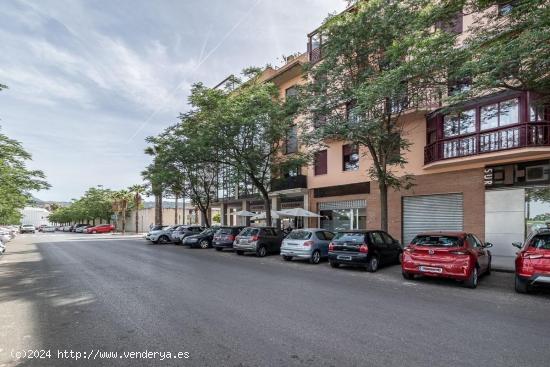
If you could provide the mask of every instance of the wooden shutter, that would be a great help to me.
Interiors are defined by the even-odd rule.
[[[314,170],[315,175],[318,175],[327,174],[328,169],[327,168],[327,150],[322,150],[324,151],[317,152],[315,156],[315,161]]]

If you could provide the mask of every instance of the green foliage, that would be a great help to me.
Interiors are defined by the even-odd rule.
[[[0,132],[0,223],[18,223],[20,219],[20,211],[31,199],[30,192],[50,188],[49,184],[45,180],[45,174],[41,171],[28,169],[26,165],[32,158],[30,154],[24,150],[20,142],[9,138]]]
[[[221,214],[219,213],[217,213],[213,215],[212,220],[215,223],[221,223]]]
[[[497,11],[485,11],[477,15],[473,26],[463,48],[462,62],[457,71],[458,78],[468,77],[472,79],[472,89],[460,97],[464,99],[486,94],[488,90],[499,89],[507,89],[534,92],[546,98],[550,98],[550,16],[550,2],[546,0],[518,0],[513,2],[507,1],[497,1],[497,3],[513,3],[510,12],[506,14],[501,14]],[[496,2],[485,0],[474,0],[469,4],[472,10],[483,11]]]
[[[456,35],[441,31],[433,31],[433,26],[439,21],[447,22],[461,7],[460,1],[446,2],[436,2],[425,0],[371,0],[357,2],[352,10],[330,18],[320,29],[324,39],[328,39],[321,47],[322,61],[309,66],[310,82],[302,89],[301,102],[306,119],[303,131],[308,129],[322,117],[325,122],[306,136],[306,144],[313,150],[323,149],[327,140],[344,140],[364,148],[374,163],[368,169],[369,176],[378,183],[381,192],[382,228],[387,228],[387,188],[399,189],[411,185],[411,178],[398,172],[407,163],[403,154],[410,144],[402,135],[403,125],[400,117],[406,112],[423,108],[430,103],[433,97],[441,95],[447,86],[447,60],[456,58],[459,51],[455,50]]]
[[[66,223],[89,222],[98,219],[109,221],[113,213],[113,202],[112,198],[113,192],[108,189],[104,189],[100,187],[94,188],[88,189],[80,199],[74,200],[69,206],[63,207],[59,207],[50,214],[49,219],[51,222],[58,223]]]

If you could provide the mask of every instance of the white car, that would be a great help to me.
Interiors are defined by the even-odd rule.
[[[22,225],[21,228],[21,233],[35,233],[36,229],[34,225],[30,225],[26,224],[28,225]]]
[[[42,232],[55,232],[56,228],[53,226],[45,226],[42,228]]]

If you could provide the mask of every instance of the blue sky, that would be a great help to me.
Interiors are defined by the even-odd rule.
[[[44,200],[67,200],[78,197],[89,187],[99,185],[115,189],[123,188],[141,181],[140,173],[150,160],[143,153],[145,136],[156,134],[177,121],[177,115],[187,109],[186,99],[191,85],[199,80],[211,86],[247,66],[279,65],[282,55],[306,51],[306,34],[317,27],[328,14],[345,8],[344,0],[222,0],[103,1],[55,0],[27,1],[5,0],[0,3],[0,84],[7,84],[10,88],[0,92],[0,124],[4,133],[20,141],[33,156],[32,167],[44,170],[53,188],[35,195]]]

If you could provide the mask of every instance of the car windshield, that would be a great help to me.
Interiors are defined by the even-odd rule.
[[[414,245],[423,246],[434,246],[449,247],[453,247],[460,246],[460,242],[461,242],[459,238],[455,236],[435,235],[420,235],[415,237],[411,243]]]
[[[308,231],[298,230],[294,230],[285,238],[293,240],[307,240],[311,238],[312,233]]]
[[[550,234],[546,234],[544,235],[538,235],[534,237],[530,243],[530,248],[533,248],[543,250],[550,250]]]
[[[340,232],[335,235],[334,240],[347,241],[363,241],[365,234],[363,233],[352,233]]]
[[[258,234],[259,230],[260,229],[254,228],[245,228],[240,234],[240,236],[246,237],[247,236],[252,236]]]

